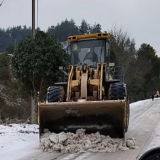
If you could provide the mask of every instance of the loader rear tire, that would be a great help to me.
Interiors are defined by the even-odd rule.
[[[55,102],[63,102],[64,100],[64,88],[61,86],[51,86],[53,87],[49,87],[47,91],[47,99],[46,99],[48,103]]]

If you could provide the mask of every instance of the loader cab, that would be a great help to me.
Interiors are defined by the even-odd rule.
[[[78,64],[79,67],[83,65],[83,64],[87,64],[91,67],[95,68],[97,67],[97,63],[109,63],[110,57],[109,59],[110,55],[109,49],[110,51],[109,45],[108,34],[105,33],[106,37],[103,36],[103,35],[98,37],[99,34],[80,35],[76,36],[71,36],[67,39],[70,43],[71,64],[72,65]]]

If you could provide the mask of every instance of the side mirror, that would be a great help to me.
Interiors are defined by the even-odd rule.
[[[156,148],[151,149],[146,152],[141,156],[140,157],[140,158],[136,160],[160,160],[160,147],[156,147]]]
[[[115,63],[109,63],[109,67],[114,67],[115,65]]]
[[[63,66],[59,66],[59,70],[64,70],[64,67]]]

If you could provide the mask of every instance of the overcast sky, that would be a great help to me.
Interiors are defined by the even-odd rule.
[[[63,20],[73,18],[78,26],[84,18],[89,24],[99,23],[102,27],[102,30],[110,30],[115,24],[118,28],[123,27],[124,31],[127,31],[135,40],[137,48],[142,43],[147,43],[153,46],[159,56],[160,56],[160,0],[38,0],[39,7],[38,22],[38,26],[43,30],[47,30],[48,26],[55,25]],[[4,2],[0,8],[0,28],[5,28],[20,25],[32,26],[32,0],[4,0]]]

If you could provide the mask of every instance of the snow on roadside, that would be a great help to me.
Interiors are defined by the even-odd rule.
[[[141,106],[153,100],[149,99],[145,99],[147,100],[142,100],[132,103],[130,103],[130,108],[136,108]]]
[[[39,136],[38,125],[20,124],[10,124],[8,125],[0,125],[0,157],[4,160],[10,160],[8,159],[16,160],[36,151],[37,151],[36,147],[38,146],[39,142]]]
[[[160,98],[154,98],[154,101],[152,101],[152,99],[141,100],[133,103],[130,103],[130,108],[133,108],[131,109],[135,108],[140,107],[144,105],[150,103],[148,102],[153,102],[157,100],[160,100]]]

